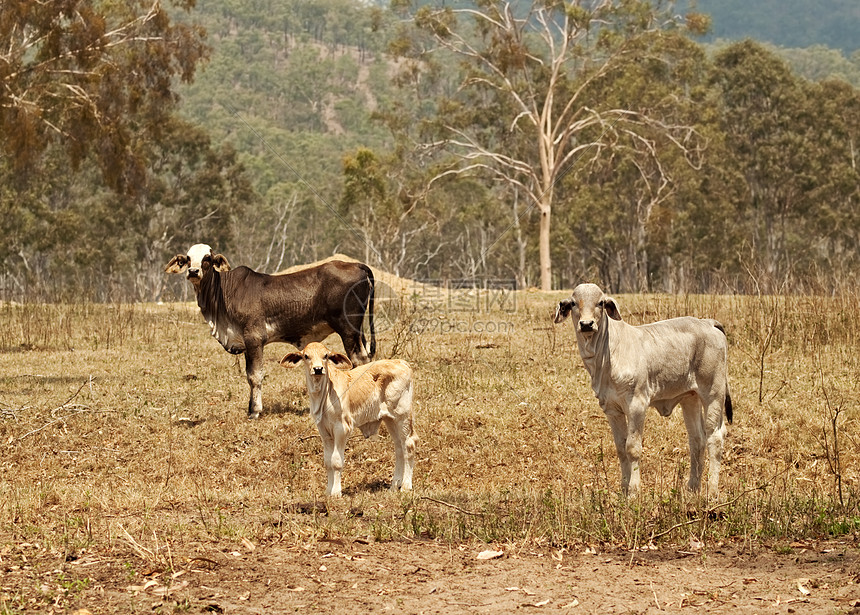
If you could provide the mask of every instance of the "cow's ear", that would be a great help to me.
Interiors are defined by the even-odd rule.
[[[285,368],[292,368],[294,367],[303,361],[303,354],[296,352],[292,352],[285,355],[281,360],[279,364]]]
[[[216,271],[223,272],[230,271],[231,268],[226,258],[221,254],[216,254],[212,256],[212,264]]]
[[[565,299],[557,305],[554,317],[554,323],[561,323],[569,316],[573,306],[575,302],[571,299]]]
[[[604,298],[604,308],[608,316],[614,320],[621,321],[622,319],[616,303],[614,299],[608,296]]]
[[[187,268],[190,260],[188,256],[183,254],[178,254],[172,258],[165,267],[164,271],[167,273],[183,273]]]
[[[352,368],[353,366],[349,358],[341,353],[330,353],[327,355],[327,359],[334,364],[337,368],[347,370]]]

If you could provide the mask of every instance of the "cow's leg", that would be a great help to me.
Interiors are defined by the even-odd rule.
[[[363,342],[360,328],[362,323],[357,323],[358,330],[354,323],[347,322],[340,324],[337,330],[342,341],[345,351],[351,362],[355,365],[362,365],[369,362],[370,358]]]
[[[726,427],[723,421],[725,392],[718,395],[708,400],[703,400],[705,407],[704,427],[708,453],[709,465],[708,497],[717,497],[719,493],[719,475],[721,467],[723,447]]]
[[[630,499],[638,496],[640,485],[640,463],[643,449],[642,445],[644,424],[646,415],[647,404],[635,398],[630,403],[627,413],[627,433],[625,445],[629,470],[629,484],[627,494]]]
[[[261,343],[252,341],[246,339],[245,342],[246,375],[250,389],[250,396],[248,408],[248,419],[255,419],[259,418],[262,411],[262,383],[264,376],[264,362],[263,347]]]
[[[702,404],[698,395],[690,395],[681,400],[681,404],[688,437],[690,468],[688,488],[695,493],[699,490],[704,466],[705,443],[706,445],[704,419],[702,411]]]
[[[328,484],[327,494],[334,497],[339,497],[342,495],[341,480],[342,471],[344,463],[346,444],[349,434],[342,422],[336,420],[333,430],[332,436],[333,440],[331,452],[329,456],[327,467],[329,479]]]
[[[621,484],[623,493],[628,494],[629,490],[631,475],[631,467],[626,444],[628,431],[627,418],[624,412],[616,407],[612,406],[604,409],[605,414],[609,423],[612,433],[615,446],[621,469]]]

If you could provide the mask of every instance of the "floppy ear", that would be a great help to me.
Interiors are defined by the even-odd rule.
[[[182,273],[187,269],[190,259],[187,255],[182,254],[178,254],[173,257],[165,267],[164,271],[167,273]]]
[[[557,305],[554,317],[554,323],[561,323],[569,316],[572,309],[574,303],[572,299],[565,299]]]
[[[221,254],[217,254],[212,256],[212,264],[216,271],[223,272],[229,271],[231,268],[226,258]]]
[[[282,366],[287,369],[292,368],[299,364],[303,361],[303,354],[296,352],[291,352],[284,356],[279,363]]]
[[[615,301],[612,297],[604,296],[604,308],[608,316],[613,319],[618,321],[622,321],[622,318],[618,309]]]
[[[349,358],[341,353],[329,353],[326,357],[328,361],[332,363],[339,369],[347,370],[352,368],[353,366]]]

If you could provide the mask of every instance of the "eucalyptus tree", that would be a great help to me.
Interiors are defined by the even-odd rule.
[[[440,102],[435,119],[436,139],[423,143],[426,148],[439,147],[455,154],[461,163],[438,174],[437,179],[446,175],[482,172],[527,194],[529,206],[539,212],[539,259],[541,288],[548,290],[552,287],[551,225],[557,183],[578,161],[599,158],[611,140],[632,139],[640,153],[651,157],[655,150],[653,135],[658,133],[696,164],[701,144],[691,126],[674,124],[671,120],[651,114],[649,109],[610,106],[590,96],[593,84],[606,79],[639,57],[662,54],[660,41],[666,37],[682,36],[688,25],[702,26],[703,20],[695,16],[685,22],[672,16],[663,2],[596,0],[544,0],[527,3],[502,0],[481,0],[473,6],[433,8],[424,5],[414,13],[414,23],[433,44],[423,48],[424,38],[401,42],[398,50],[403,57],[418,58],[431,68],[440,53],[451,53],[462,63],[458,89]],[[509,134],[514,133],[524,146],[511,149]],[[662,183],[665,178],[650,178],[648,183]]]
[[[812,84],[808,87],[810,104],[815,110],[816,124],[815,139],[808,145],[819,153],[815,172],[818,177],[812,198],[816,201],[815,212],[806,226],[807,232],[814,231],[817,241],[816,250],[812,251],[821,260],[815,264],[846,282],[851,279],[848,272],[853,272],[855,279],[860,267],[860,253],[857,248],[860,244],[860,90],[843,81],[828,80],[817,84]]]
[[[747,225],[747,240],[755,265],[761,267],[761,283],[772,286],[764,290],[773,291],[795,273],[809,251],[813,226],[808,223],[817,209],[816,191],[829,174],[821,161],[828,151],[819,147],[821,118],[818,108],[809,97],[810,91],[802,80],[793,75],[784,62],[761,46],[750,40],[728,46],[715,55],[711,80],[719,92],[721,125],[734,159],[743,176],[745,191],[741,221]]]
[[[190,81],[199,62],[208,55],[203,32],[193,25],[172,22],[160,0],[130,0],[119,2],[100,0],[4,0],[0,14],[0,161],[13,164],[20,175],[32,168],[49,143],[62,143],[73,167],[93,153],[107,184],[115,190],[132,191],[142,188],[145,163],[136,150],[141,134],[157,135],[162,122],[176,105],[175,80]],[[173,0],[171,4],[181,10],[190,10],[195,0]]]

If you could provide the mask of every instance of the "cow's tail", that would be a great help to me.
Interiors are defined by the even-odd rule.
[[[727,386],[725,401],[725,411],[727,422],[732,425],[733,419],[733,407],[731,397]]]
[[[369,292],[367,300],[367,307],[368,323],[370,334],[370,341],[369,356],[371,359],[375,356],[376,350],[376,336],[374,318],[375,281],[374,276],[370,267],[365,265],[365,269],[368,277],[369,287]],[[362,331],[362,344],[366,345],[366,339]]]
[[[725,413],[728,424],[732,424],[733,420],[733,407],[729,389],[727,382],[725,401]],[[715,320],[712,320],[713,326],[723,333],[724,336],[727,336],[724,326],[719,322]]]

